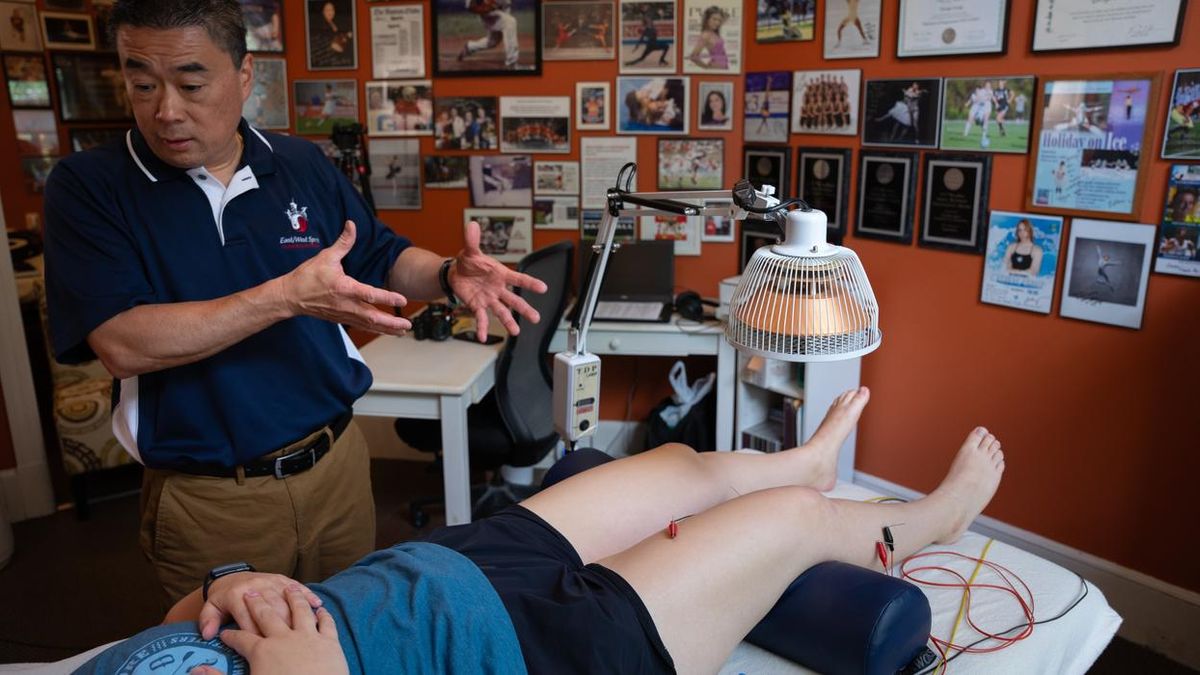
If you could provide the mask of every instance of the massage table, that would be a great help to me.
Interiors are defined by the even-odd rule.
[[[1109,606],[1099,589],[1087,582],[1087,596],[1059,620],[1036,626],[1029,637],[1001,651],[984,654],[961,654],[948,665],[952,674],[1019,673],[1053,673],[1065,675],[1085,673],[1107,646],[1121,624],[1121,617]],[[1007,568],[1024,580],[1034,594],[1035,616],[1038,621],[1058,615],[1083,594],[1079,577],[1060,566],[996,540],[990,548],[986,558]],[[720,671],[721,675],[797,675],[813,673],[795,663],[743,641]],[[1024,620],[1013,599],[994,592],[975,592],[972,597],[972,615],[978,626],[995,633],[1004,630]],[[934,635],[946,639],[958,614],[961,590],[922,587],[931,604]],[[55,663],[0,665],[0,672],[28,675],[56,675],[68,673],[111,645],[102,645],[85,653]],[[988,538],[969,532],[953,545],[934,545],[925,550],[952,551],[978,558]],[[840,483],[827,496],[861,501],[882,495],[851,483]],[[938,559],[929,563],[947,566],[968,578],[975,565],[968,560]],[[953,641],[964,645],[980,638],[963,620]],[[987,582],[985,569],[976,582]]]

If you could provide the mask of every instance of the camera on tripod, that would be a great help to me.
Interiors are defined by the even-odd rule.
[[[443,341],[451,338],[453,319],[453,312],[448,305],[441,303],[432,303],[420,314],[413,318],[412,322],[414,338],[418,340],[430,339],[436,341]]]
[[[362,124],[356,123],[339,123],[334,125],[330,138],[333,144],[342,152],[353,152],[362,150],[362,138],[366,133],[366,129]]]
[[[371,168],[368,154],[365,149],[366,128],[360,123],[335,123],[329,138],[338,152],[335,163],[352,184],[358,189],[373,215],[377,212],[370,185]]]

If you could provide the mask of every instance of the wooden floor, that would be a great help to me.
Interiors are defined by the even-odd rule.
[[[138,502],[136,494],[94,504],[90,520],[81,523],[69,509],[46,518],[14,524],[15,554],[8,566],[0,572],[0,663],[54,661],[129,635],[160,622],[166,605],[137,544]],[[407,503],[411,498],[439,494],[441,477],[428,471],[429,464],[394,460],[373,461],[373,484],[377,507],[377,543],[381,547],[414,538],[445,523],[440,508],[430,509],[431,523],[419,531],[409,525]],[[1098,675],[1150,673],[1158,675],[1193,675],[1197,672],[1119,638],[1110,645],[1090,672]]]

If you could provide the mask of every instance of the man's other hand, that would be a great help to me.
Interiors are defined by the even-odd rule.
[[[509,287],[519,287],[538,293],[546,292],[547,284],[531,276],[513,271],[493,258],[483,253],[480,247],[481,231],[478,222],[470,221],[465,228],[465,245],[450,268],[449,283],[460,302],[473,312],[476,319],[478,341],[483,342],[487,335],[489,309],[498,318],[510,335],[519,334],[519,328],[511,313],[515,312],[534,323],[540,321],[540,315],[526,301],[511,291]]]

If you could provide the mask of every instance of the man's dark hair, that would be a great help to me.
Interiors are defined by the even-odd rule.
[[[246,32],[242,10],[238,0],[118,0],[112,12],[109,24],[109,30],[114,43],[119,27],[124,26],[158,29],[173,29],[197,26],[205,29],[214,43],[230,55],[236,68],[240,68],[247,53]]]

